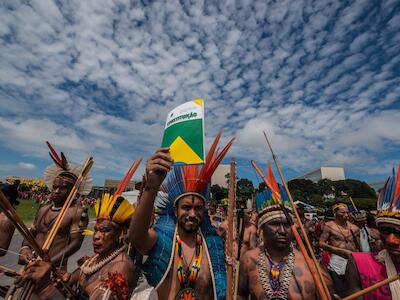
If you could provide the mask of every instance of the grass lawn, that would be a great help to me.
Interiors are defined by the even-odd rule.
[[[39,207],[39,204],[34,201],[30,199],[19,199],[20,203],[16,208],[18,214],[24,222],[26,225],[30,226],[34,218]]]
[[[39,204],[34,201],[30,199],[19,199],[20,203],[16,208],[18,214],[24,222],[26,225],[30,226],[36,215],[36,213],[39,207]],[[90,221],[96,220],[95,219],[95,212],[94,208],[90,209],[89,210],[89,215]]]

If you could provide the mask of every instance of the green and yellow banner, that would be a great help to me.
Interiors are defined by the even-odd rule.
[[[162,147],[170,147],[170,153],[174,160],[174,164],[200,164],[204,163],[204,104],[202,99],[197,99],[183,104],[170,111],[167,118],[164,134],[162,142]]]

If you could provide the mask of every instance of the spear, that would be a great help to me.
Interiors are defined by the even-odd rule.
[[[355,299],[373,291],[380,288],[381,287],[399,279],[400,279],[400,275],[398,274],[395,275],[380,281],[364,289],[354,293],[344,298],[341,299],[344,300],[350,300]]]
[[[305,247],[302,239],[299,233],[298,233],[296,225],[293,220],[289,213],[287,208],[283,205],[281,200],[277,197],[277,201],[285,215],[285,216],[289,223],[292,231],[294,235],[301,252],[305,259],[307,265],[310,271],[319,293],[322,299],[325,300],[329,299],[330,294],[325,292],[321,279],[317,275],[314,264],[318,265],[315,259],[313,263],[310,258]],[[269,187],[269,184],[261,170],[258,166],[255,161],[252,160],[251,162],[254,168],[260,175],[263,179],[267,186]],[[298,224],[302,224],[300,220]]]
[[[279,164],[273,150],[271,145],[265,132],[264,130],[263,133],[267,143],[270,150],[275,164],[281,179],[282,183],[283,184],[292,206],[295,214],[296,219],[298,220],[299,226],[304,237],[306,244],[316,268],[318,275],[319,278],[323,286],[323,289],[329,299],[330,299],[330,295],[329,290],[324,280],[320,266],[315,256],[315,254],[312,247],[298,213],[294,202],[285,180]],[[315,283],[318,285],[318,282]]]
[[[233,219],[235,200],[235,192],[236,170],[236,164],[234,159],[232,158],[230,165],[230,171],[229,194],[229,202],[227,219],[228,221],[227,244],[227,257],[233,257],[233,238],[234,240],[233,232],[234,228],[233,227]],[[233,300],[233,292],[234,272],[232,264],[227,264],[227,289],[226,300]]]

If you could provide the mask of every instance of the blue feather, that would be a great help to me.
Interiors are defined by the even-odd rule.
[[[388,184],[384,193],[382,208],[382,210],[387,210],[391,208],[391,203],[393,191],[394,182],[392,177],[390,177],[389,180]]]

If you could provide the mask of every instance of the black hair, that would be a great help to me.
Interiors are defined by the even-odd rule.
[[[17,200],[18,196],[18,184],[19,183],[10,185],[12,184],[3,183],[5,184],[1,184],[0,188],[1,190],[8,199],[12,206],[13,205],[19,205],[19,201]]]

